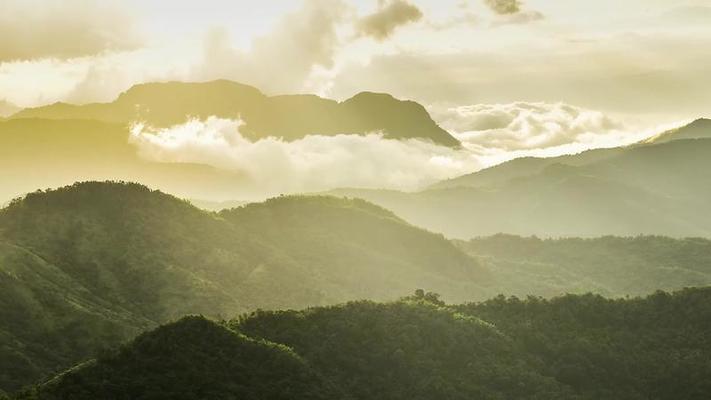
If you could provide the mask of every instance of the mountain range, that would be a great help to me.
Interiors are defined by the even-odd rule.
[[[13,115],[12,118],[65,119],[87,119],[110,123],[125,124],[139,120],[155,127],[166,127],[183,123],[190,117],[204,119],[211,116],[242,120],[244,124],[241,133],[253,140],[272,136],[293,140],[312,134],[331,135],[382,132],[385,138],[398,139],[417,138],[448,146],[458,146],[460,142],[433,121],[423,106],[413,101],[402,101],[383,93],[363,92],[341,102],[310,95],[289,95],[267,96],[254,87],[224,80],[199,83],[167,82],[136,85],[120,95],[114,102],[77,105],[58,103],[47,106],[25,109]]]
[[[184,123],[191,118],[206,118],[212,116],[242,120],[241,133],[252,140],[273,136],[294,140],[316,133],[323,135],[381,133],[389,139],[419,139],[456,148],[460,143],[434,122],[424,108],[415,102],[398,100],[386,94],[364,92],[342,102],[306,95],[267,96],[251,86],[225,80],[200,83],[153,83],[134,86],[110,103],[79,105],[61,103],[19,111],[6,120],[0,119],[0,190],[0,205],[38,188],[55,188],[86,180],[112,180],[135,181],[182,197],[194,199],[202,204],[264,199],[263,184],[243,171],[216,168],[204,164],[150,162],[140,155],[138,146],[130,143],[129,125],[139,121],[157,127],[165,127]]]
[[[0,388],[10,392],[89,358],[99,350],[114,346],[160,324],[193,313],[220,319],[259,309],[298,309],[311,306],[324,306],[365,298],[384,301],[396,299],[420,287],[440,293],[446,301],[460,302],[487,299],[501,293],[520,296],[594,292],[613,297],[648,294],[657,289],[676,290],[689,286],[711,285],[711,241],[700,239],[681,240],[655,237],[582,239],[560,241],[501,236],[464,242],[447,240],[443,236],[412,226],[391,212],[362,200],[319,196],[284,196],[217,213],[200,210],[186,201],[136,184],[104,182],[86,182],[47,192],[34,192],[0,210],[0,349]]]
[[[689,125],[667,133],[652,142],[617,148],[591,150],[579,154],[548,158],[520,158],[472,174],[441,182],[423,191],[412,193],[378,190],[340,189],[329,194],[360,197],[389,209],[413,224],[457,238],[468,239],[476,236],[506,233],[547,237],[656,234],[682,237],[711,235],[711,221],[706,210],[711,194],[711,126],[708,120],[699,120]]]

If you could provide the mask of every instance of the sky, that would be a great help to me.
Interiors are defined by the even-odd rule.
[[[253,85],[268,94],[310,93],[341,100],[364,90],[388,93],[424,104],[438,123],[457,136],[484,166],[519,155],[551,155],[630,143],[669,127],[711,114],[711,50],[711,0],[263,0],[258,2],[242,0],[165,1],[151,0],[1,0],[0,5],[0,105],[5,109],[36,106],[61,101],[79,104],[110,101],[133,84],[150,81],[202,81],[225,78]]]

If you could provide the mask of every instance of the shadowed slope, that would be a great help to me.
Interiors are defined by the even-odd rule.
[[[256,341],[200,317],[187,317],[179,321],[142,335],[119,350],[77,367],[40,386],[25,398],[86,400],[103,399],[253,399],[276,400],[308,399],[313,400],[342,398],[334,388],[327,384],[302,360],[286,347],[263,341]]]

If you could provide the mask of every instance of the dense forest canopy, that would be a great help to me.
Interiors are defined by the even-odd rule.
[[[279,399],[430,399],[434,398],[481,399],[706,399],[711,387],[711,289],[689,289],[674,293],[658,292],[647,297],[612,300],[593,295],[569,295],[552,299],[501,297],[478,303],[446,306],[435,293],[421,291],[393,303],[362,301],[298,311],[257,311],[227,322],[188,317],[144,334],[118,349],[102,352],[98,357],[37,386],[22,390],[14,399],[94,399],[98,398],[165,399],[242,398]]]
[[[530,295],[551,297],[567,293],[598,293],[612,298],[648,294],[658,289],[676,290],[689,286],[708,286],[711,282],[710,241],[703,239],[677,239],[650,237],[545,240],[504,235],[452,242],[439,235],[414,227],[391,212],[363,200],[316,196],[285,196],[216,213],[200,210],[190,203],[140,185],[114,182],[86,182],[51,191],[31,193],[0,211],[0,289],[0,388],[10,392],[79,363],[101,349],[118,345],[144,331],[187,314],[200,314],[219,319],[258,309],[300,309],[311,306],[324,306],[362,299],[392,301],[422,286],[440,294],[447,303],[485,300],[501,294],[523,297]]]

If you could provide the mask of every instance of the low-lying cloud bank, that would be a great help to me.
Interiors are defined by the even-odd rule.
[[[523,156],[555,156],[563,154],[574,153],[594,148],[622,146],[640,141],[663,128],[642,129],[630,126],[601,112],[582,108],[562,103],[517,102],[508,104],[486,104],[452,107],[431,107],[430,111],[437,122],[444,128],[451,132],[470,150],[478,155],[481,163],[487,166],[513,158]]]
[[[142,157],[157,162],[182,162],[206,164],[222,169],[245,172],[259,186],[264,190],[265,196],[286,193],[322,191],[340,187],[381,188],[404,190],[416,190],[443,179],[450,178],[474,171],[482,167],[475,154],[465,149],[455,150],[421,140],[397,140],[385,139],[377,133],[367,135],[347,134],[334,136],[310,135],[302,139],[290,142],[274,137],[251,141],[240,134],[240,121],[211,117],[204,121],[192,120],[184,124],[165,129],[155,129],[139,124],[134,125],[130,138],[131,142],[137,146]]]
[[[211,117],[204,121],[194,120],[166,129],[156,129],[140,124],[134,125],[130,139],[145,159],[160,162],[201,163],[225,170],[238,171],[249,176],[266,197],[283,193],[314,192],[346,187],[392,189],[409,191],[421,189],[435,182],[473,172],[517,157],[528,156],[544,157],[579,152],[593,148],[620,146],[637,142],[666,128],[644,130],[634,129],[602,113],[565,104],[531,103],[518,102],[510,104],[478,105],[444,108],[431,107],[432,116],[463,143],[463,148],[453,149],[417,139],[403,140],[386,139],[377,132],[368,135],[344,134],[335,136],[313,135],[291,142],[274,137],[251,141],[240,133],[241,121]]]

